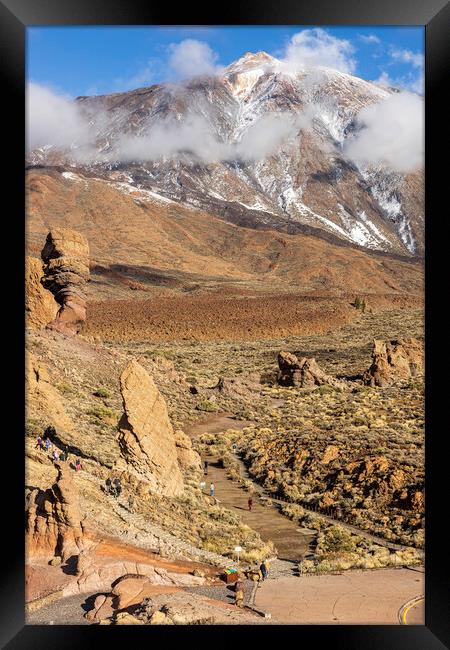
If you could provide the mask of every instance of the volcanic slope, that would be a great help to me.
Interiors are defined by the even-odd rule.
[[[256,230],[231,224],[207,212],[172,201],[143,190],[133,190],[126,194],[107,181],[58,168],[42,168],[27,171],[27,253],[38,258],[48,230],[55,227],[71,227],[87,237],[91,254],[91,280],[88,286],[88,300],[149,298],[153,294],[220,290],[230,293],[294,293],[306,295],[384,294],[421,296],[423,287],[423,271],[420,263],[381,254],[371,254],[360,249],[343,245],[336,245],[319,238],[302,234],[290,235],[268,230]]]
[[[141,188],[179,202],[197,207],[233,223],[259,229],[274,229],[284,232],[304,232],[335,240],[348,242],[367,249],[413,256],[423,255],[423,172],[398,173],[383,166],[358,166],[345,156],[345,145],[359,127],[358,116],[361,110],[393,97],[397,91],[329,68],[304,67],[294,72],[266,53],[248,53],[215,76],[200,76],[180,84],[160,84],[123,93],[78,98],[77,103],[91,126],[91,145],[85,152],[79,145],[64,153],[51,146],[31,152],[28,159],[31,165],[70,162],[77,168],[104,178],[112,183],[119,182],[124,193]]]

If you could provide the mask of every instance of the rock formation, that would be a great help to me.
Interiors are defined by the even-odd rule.
[[[120,421],[118,440],[122,455],[127,463],[129,472],[136,474],[140,479],[148,482],[151,491],[164,496],[175,496],[183,493],[184,483],[179,464],[175,436],[168,415],[165,401],[152,379],[141,365],[133,359],[121,374],[120,384],[125,414]]]
[[[26,537],[27,559],[38,557],[49,559],[56,556],[64,563],[72,556],[78,556],[84,545],[82,520],[79,504],[78,493],[73,481],[71,471],[65,463],[56,463],[58,474],[57,480],[51,488],[45,491],[37,489],[32,490],[28,496],[28,501],[26,513]]]
[[[278,379],[278,383],[283,386],[310,387],[318,386],[326,384],[337,387],[345,384],[325,373],[319,366],[314,358],[298,357],[292,353],[281,351],[278,355],[278,362],[279,368]]]
[[[60,395],[51,383],[47,369],[44,364],[37,359],[32,353],[26,352],[26,370],[25,374],[26,384],[26,405],[27,417],[37,416],[41,418],[44,417],[59,430],[73,431],[73,423],[67,415]]]
[[[177,430],[175,433],[175,441],[179,465],[183,471],[190,470],[201,470],[201,460],[200,456],[192,447],[191,439],[181,430]]]
[[[82,234],[70,229],[55,228],[48,235],[41,256],[44,263],[45,278],[43,282],[44,286],[52,292],[60,307],[56,317],[48,326],[68,334],[78,333],[86,318],[86,298],[83,288],[89,277],[89,248],[87,240]]]
[[[102,619],[103,623],[121,624],[168,625],[221,624],[258,623],[264,621],[247,611],[232,607],[228,604],[193,593],[188,593],[178,589],[167,589],[162,593],[154,593],[150,591],[147,597],[142,589],[140,605],[134,608],[133,615],[127,612],[115,611],[112,617]],[[93,616],[94,619],[102,617],[102,607],[105,615],[111,606],[111,602],[106,596],[105,600],[98,598],[98,616]]]
[[[423,343],[417,339],[412,338],[390,341],[374,340],[372,356],[372,363],[368,370],[363,374],[363,381],[366,385],[383,387],[388,386],[399,381],[406,381],[412,378],[423,375],[424,371],[424,352]]]
[[[25,266],[25,303],[26,327],[32,329],[40,329],[55,319],[59,308],[58,304],[49,290],[45,289],[42,283],[44,276],[42,262],[38,259],[33,257],[27,256]]]

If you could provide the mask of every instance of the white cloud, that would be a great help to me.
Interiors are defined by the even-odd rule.
[[[343,39],[338,39],[325,30],[320,28],[313,28],[304,30],[293,35],[287,45],[283,61],[287,67],[294,70],[303,66],[323,66],[333,68],[346,73],[353,73],[356,68],[356,60],[351,56],[354,52],[354,48],[350,41]]]
[[[177,78],[185,79],[204,74],[215,74],[221,69],[217,65],[218,56],[206,42],[201,41],[194,39],[186,39],[178,43],[169,45],[170,53],[168,65]]]
[[[377,84],[386,87],[392,87],[405,90],[416,93],[423,96],[424,90],[424,75],[423,70],[416,74],[410,73],[406,75],[400,76],[393,78],[385,71],[383,71],[378,79],[373,82]]]
[[[402,50],[392,49],[390,55],[396,62],[407,63],[417,68],[423,68],[424,62],[424,57],[422,53],[417,52],[415,53],[409,50]]]
[[[206,119],[197,115],[191,115],[181,122],[174,120],[165,120],[153,125],[146,135],[136,136],[123,136],[118,143],[113,157],[123,162],[131,161],[136,162],[155,160],[162,158],[175,158],[182,157],[186,160],[200,160],[207,163],[238,159],[243,161],[258,160],[270,154],[290,138],[297,134],[298,128],[292,117],[285,114],[270,113],[262,117],[246,131],[239,142],[223,142],[218,139]]]
[[[423,98],[405,91],[391,96],[382,102],[363,109],[359,114],[357,119],[360,129],[354,136],[348,139],[344,147],[344,153],[357,164],[371,166],[383,165],[397,171],[407,173],[422,167],[424,154],[424,111]]]
[[[60,147],[70,147],[86,143],[89,138],[89,132],[88,125],[79,108],[68,96],[56,93],[47,87],[31,82],[27,84],[26,103],[27,150],[30,151],[40,146],[51,144]]]
[[[372,34],[367,35],[361,34],[359,34],[358,37],[362,42],[369,44],[380,44],[380,40],[376,35]]]

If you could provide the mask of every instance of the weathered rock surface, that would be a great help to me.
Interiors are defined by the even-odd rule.
[[[310,387],[318,386],[326,384],[337,387],[343,386],[345,383],[340,381],[325,373],[319,366],[314,358],[298,357],[292,353],[281,351],[278,355],[278,362],[279,368],[278,379],[278,383],[283,386]]]
[[[28,496],[26,515],[26,537],[27,561],[36,557],[50,559],[55,556],[59,556],[64,563],[73,556],[78,556],[84,545],[84,533],[77,489],[73,481],[71,471],[68,466],[62,463],[55,463],[58,470],[57,480],[51,488],[45,491],[34,489]]]
[[[88,242],[85,236],[73,230],[61,228],[55,228],[48,235],[41,256],[44,263],[44,286],[51,291],[60,307],[56,317],[48,326],[68,334],[78,333],[86,318],[86,297],[83,290],[85,284],[89,279],[89,249]]]
[[[118,440],[121,451],[130,471],[149,484],[151,491],[164,496],[176,496],[184,491],[184,482],[179,463],[175,435],[169,419],[165,401],[152,379],[146,371],[136,360],[132,360],[121,374],[120,384],[125,414],[120,421]]]
[[[67,414],[59,393],[51,383],[48,371],[44,364],[37,359],[32,353],[26,352],[26,370],[25,374],[26,386],[27,417],[35,415],[45,418],[59,430],[72,431],[73,425]]]
[[[141,605],[133,613],[132,617],[139,623],[147,625],[168,624],[182,625],[205,624],[224,624],[257,623],[263,620],[248,612],[237,609],[232,605],[213,600],[197,594],[179,591],[170,593],[163,593],[151,596],[143,600]],[[120,624],[121,613],[117,613],[113,619],[114,624]],[[133,623],[130,619],[126,624]]]
[[[178,461],[182,470],[201,470],[201,457],[192,447],[192,441],[182,430],[178,430],[174,432],[175,438]]]
[[[42,283],[44,276],[42,262],[38,259],[27,255],[25,263],[25,305],[26,327],[33,329],[40,329],[55,319],[58,312],[59,307],[51,292],[45,288]]]
[[[424,371],[424,350],[423,343],[417,339],[411,338],[388,341],[374,340],[372,356],[372,363],[368,370],[363,374],[363,381],[365,385],[384,387],[395,383],[399,381],[403,381],[423,375]]]

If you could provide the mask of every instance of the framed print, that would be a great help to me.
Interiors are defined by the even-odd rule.
[[[359,5],[349,2],[308,5],[247,3],[237,9],[145,8],[138,3],[1,2],[6,137],[4,194],[19,205],[4,212],[5,248],[12,260],[5,264],[5,322],[18,318],[6,340],[14,355],[8,371],[5,410],[14,420],[5,429],[4,462],[12,471],[4,481],[8,551],[2,590],[2,640],[5,647],[71,647],[103,634],[154,635],[163,641],[175,634],[214,632],[218,626],[237,626],[236,634],[293,632],[305,639],[344,648],[443,648],[449,645],[445,512],[446,477],[445,428],[437,417],[446,405],[442,381],[445,259],[445,153],[448,117],[442,94],[448,80],[448,6],[444,2]],[[25,486],[25,524],[14,523]]]

